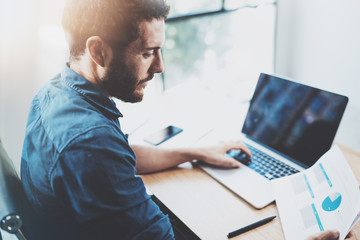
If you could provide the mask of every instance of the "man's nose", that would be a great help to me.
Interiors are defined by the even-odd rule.
[[[156,73],[160,73],[164,71],[163,59],[162,58],[161,51],[159,50],[155,57],[151,67],[151,72]]]

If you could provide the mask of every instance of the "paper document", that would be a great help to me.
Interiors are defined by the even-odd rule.
[[[290,176],[272,180],[272,184],[283,230],[286,239],[291,240],[303,240],[310,235],[326,230],[335,229],[340,231],[340,239],[344,239],[347,234],[359,219],[360,207],[360,196],[359,185],[350,167],[338,147],[334,146],[325,154],[310,168],[296,174]]]

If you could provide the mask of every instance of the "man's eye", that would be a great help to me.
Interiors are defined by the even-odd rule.
[[[143,53],[143,57],[147,58],[153,55],[152,51],[151,53]]]

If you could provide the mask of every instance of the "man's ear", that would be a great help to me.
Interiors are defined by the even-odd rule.
[[[86,48],[93,62],[102,67],[106,67],[111,60],[111,49],[106,42],[103,41],[101,37],[97,36],[92,36],[87,39],[86,44]]]

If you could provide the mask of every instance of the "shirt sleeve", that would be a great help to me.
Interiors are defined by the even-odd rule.
[[[124,239],[144,239],[144,235],[149,239],[174,239],[173,232],[168,217],[164,215],[146,192],[142,179],[136,175],[135,162],[135,155],[124,136],[110,127],[99,127],[90,130],[74,139],[61,153],[50,174],[51,185],[54,193],[75,216],[77,221],[85,226],[89,225],[92,232],[102,239],[111,239],[115,236],[120,236]]]

